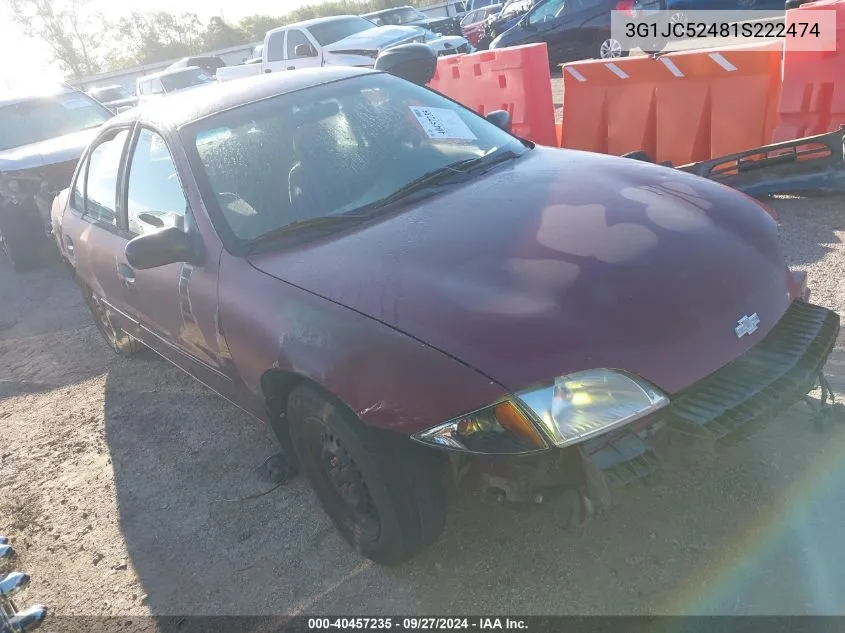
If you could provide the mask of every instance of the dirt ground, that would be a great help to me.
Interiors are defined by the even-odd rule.
[[[152,354],[126,361],[111,354],[89,319],[75,286],[58,267],[16,276],[5,260],[0,263],[0,530],[12,537],[20,556],[17,566],[34,577],[22,601],[45,603],[57,614],[143,615],[324,613],[369,615],[398,613],[611,614],[667,613],[772,614],[845,614],[845,424],[820,433],[798,409],[767,425],[759,434],[725,451],[672,463],[665,476],[621,493],[614,508],[580,535],[561,532],[542,508],[503,507],[466,493],[455,502],[442,540],[407,565],[385,570],[362,560],[340,540],[302,478],[255,499],[242,499],[268,489],[255,470],[276,449],[270,431]],[[782,236],[790,263],[808,272],[814,300],[845,314],[845,198],[776,200],[782,215]],[[828,365],[831,384],[845,394],[845,337]]]

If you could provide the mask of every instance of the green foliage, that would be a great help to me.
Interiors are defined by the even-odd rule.
[[[28,36],[43,40],[50,50],[55,60],[60,63],[64,71],[76,76],[82,76],[100,71],[102,63],[100,38],[90,36],[94,31],[92,16],[86,9],[87,0],[6,0],[15,20]]]
[[[50,48],[54,59],[74,79],[99,72],[129,68],[138,65],[160,62],[263,40],[266,31],[286,24],[313,18],[347,14],[359,14],[398,6],[423,4],[422,0],[330,0],[301,7],[281,16],[253,15],[244,18],[236,25],[225,22],[221,17],[213,17],[204,25],[194,13],[134,12],[113,22],[86,10],[89,0],[0,0],[9,4],[15,20],[29,36],[43,40]]]

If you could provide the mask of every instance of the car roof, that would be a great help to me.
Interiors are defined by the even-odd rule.
[[[0,91],[0,107],[35,99],[63,94],[67,94],[81,92],[68,85],[63,83],[55,84],[23,85],[16,90]]]
[[[106,123],[105,128],[139,120],[164,128],[176,128],[201,118],[267,98],[314,87],[323,84],[367,74],[382,74],[369,69],[339,66],[295,70],[296,72],[265,74],[222,82],[217,81],[201,85],[188,91],[177,92],[148,102],[118,114]]]
[[[275,28],[267,32],[267,35],[287,30],[293,28],[305,28],[316,25],[350,18],[361,18],[362,16],[348,14],[344,15],[340,15],[317,18],[302,21]]]
[[[138,82],[169,75],[185,73],[185,71],[192,70],[203,70],[195,66],[185,66],[187,67],[168,68],[164,70],[154,73],[142,76],[137,78]]]

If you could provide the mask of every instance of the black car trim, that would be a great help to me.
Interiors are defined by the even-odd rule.
[[[836,341],[840,327],[840,317],[832,311],[800,300],[795,300],[770,333],[747,352],[717,371],[672,397],[670,406],[666,410],[666,422],[676,431],[716,441],[736,439],[753,429],[753,423],[784,410],[793,404],[812,389]]]
[[[653,417],[583,443],[583,448],[593,465],[604,474],[610,487],[619,487],[643,478],[661,469],[660,449],[654,445],[662,439],[672,440],[665,430],[720,444],[729,444],[750,434],[761,422],[787,410],[812,389],[838,336],[840,320],[837,314],[827,309],[796,299],[772,331],[750,350],[720,369],[682,391],[672,396],[670,404]]]

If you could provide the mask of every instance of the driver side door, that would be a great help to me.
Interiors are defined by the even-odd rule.
[[[219,253],[206,252],[202,263],[177,262],[147,269],[134,269],[127,261],[124,272],[126,301],[129,312],[138,325],[134,335],[152,349],[199,379],[213,389],[227,396],[231,394],[231,369],[217,321],[217,286]],[[127,159],[124,198],[126,237],[132,239],[169,227],[174,227],[184,232],[197,242],[200,251],[204,249],[173,155],[163,134],[142,125],[137,129]]]
[[[293,28],[287,31],[285,48],[286,54],[286,70],[292,70],[313,67],[319,67],[323,64],[317,48],[307,35],[305,31]],[[297,55],[297,47],[307,46],[310,52],[309,55]]]

